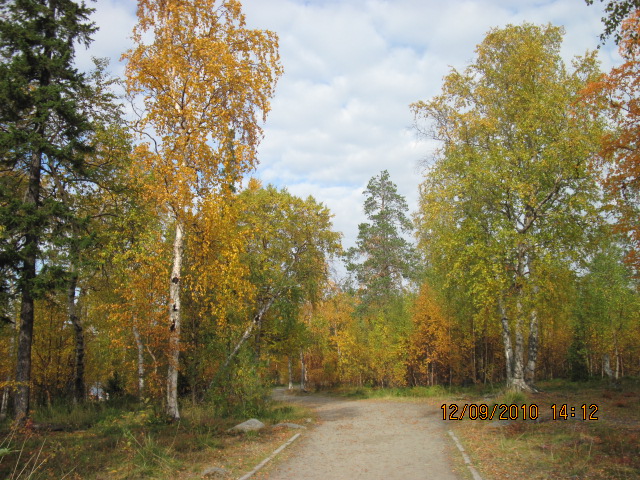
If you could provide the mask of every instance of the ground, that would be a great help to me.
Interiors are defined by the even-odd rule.
[[[298,402],[313,408],[317,413],[317,422],[265,469],[254,478],[276,480],[303,479],[307,480],[406,479],[427,479],[454,480],[465,478],[459,472],[463,470],[458,459],[459,455],[441,419],[441,413],[436,407],[408,399],[396,400],[354,400],[317,394],[297,396],[286,395],[284,389],[277,389],[275,397],[291,403]]]

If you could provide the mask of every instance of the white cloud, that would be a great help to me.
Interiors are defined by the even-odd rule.
[[[463,69],[473,59],[475,47],[490,28],[525,22],[565,25],[566,33],[563,54],[567,60],[597,46],[601,29],[601,5],[588,6],[581,0],[449,0],[243,0],[249,27],[273,30],[279,35],[280,52],[285,72],[279,83],[260,149],[261,162],[256,174],[265,182],[288,187],[291,192],[303,196],[311,194],[333,210],[335,227],[344,233],[345,247],[354,245],[358,223],[363,221],[362,192],[371,177],[386,169],[412,208],[417,208],[418,185],[420,181],[419,164],[434,148],[433,143],[417,140],[410,128],[412,120],[408,105],[412,102],[429,98],[439,93],[443,76],[453,67]],[[128,0],[97,0],[95,19],[101,28],[94,41],[91,54],[117,59],[130,46],[129,39],[135,20],[134,2]],[[608,69],[619,60],[609,45],[601,51],[604,69]],[[113,69],[121,75],[122,65]]]
[[[88,6],[95,9],[91,19],[100,28],[93,36],[93,41],[88,49],[78,48],[76,58],[76,63],[79,69],[85,71],[93,68],[92,57],[105,58],[110,58],[112,75],[123,76],[124,66],[119,60],[121,54],[131,47],[131,34],[136,21],[134,2],[126,0],[100,0],[94,3],[87,2]]]

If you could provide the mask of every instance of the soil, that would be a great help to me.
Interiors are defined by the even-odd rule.
[[[315,394],[294,396],[286,394],[285,389],[276,389],[275,398],[293,403],[298,402],[317,411],[317,422],[309,427],[296,442],[277,457],[272,464],[254,478],[274,480],[331,480],[382,479],[387,480],[404,479],[427,479],[450,480],[465,478],[459,473],[463,467],[455,467],[451,459],[460,456],[447,433],[438,408],[422,402],[404,399],[392,400],[354,400]]]

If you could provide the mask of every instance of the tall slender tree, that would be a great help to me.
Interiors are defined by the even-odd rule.
[[[397,192],[397,187],[391,180],[388,171],[384,170],[377,176],[370,179],[365,192],[364,212],[370,222],[359,224],[359,231],[356,246],[349,249],[346,257],[348,270],[353,273],[361,291],[364,304],[381,304],[392,295],[403,292],[403,282],[411,278],[417,259],[415,250],[402,235],[410,233],[413,229],[412,223],[407,216],[408,208],[405,198]]]
[[[17,392],[14,403],[16,419],[23,422],[29,412],[31,365],[31,350],[34,322],[34,301],[56,276],[46,274],[53,269],[43,256],[42,244],[54,241],[59,232],[55,225],[60,219],[71,216],[71,212],[57,194],[53,175],[75,178],[78,183],[88,175],[84,160],[90,149],[88,140],[92,129],[90,120],[79,107],[78,97],[87,98],[88,83],[84,75],[75,70],[72,62],[77,45],[88,45],[95,28],[88,19],[92,10],[80,3],[69,0],[3,0],[0,4],[0,121],[0,160],[3,172],[0,182],[0,219],[3,227],[1,260],[4,267],[8,266],[17,275],[17,288],[21,304],[16,376]]]
[[[138,150],[140,160],[145,163],[157,182],[154,194],[173,222],[173,249],[172,268],[169,282],[169,334],[167,388],[167,413],[170,419],[180,419],[177,390],[180,344],[182,272],[185,236],[193,214],[198,211],[208,192],[232,193],[241,177],[257,163],[256,149],[262,134],[260,119],[265,120],[276,81],[282,70],[279,63],[277,36],[271,32],[247,28],[239,0],[181,0],[168,2],[159,0],[140,0],[138,8],[139,23],[134,30],[135,47],[124,55],[128,62],[126,69],[126,83],[129,94],[140,96],[145,108],[137,127],[143,134],[153,139],[153,147],[143,144]],[[151,34],[150,43],[145,43],[147,33]]]

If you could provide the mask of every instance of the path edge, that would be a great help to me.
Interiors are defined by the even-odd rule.
[[[250,478],[267,464],[271,460],[299,437],[301,436],[301,433],[296,433],[286,442],[278,448],[270,455],[262,461],[255,467],[249,472],[238,479],[239,480],[247,480]]]
[[[473,465],[469,457],[465,451],[462,445],[452,430],[448,430],[449,435],[451,436],[462,455],[465,463],[471,474],[474,480],[483,480]]]

